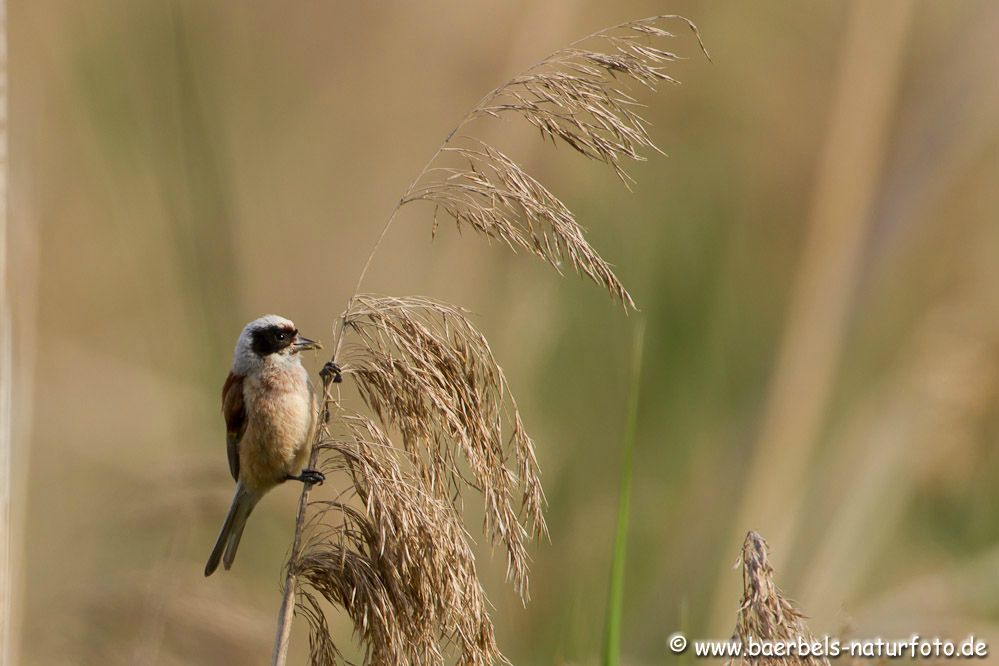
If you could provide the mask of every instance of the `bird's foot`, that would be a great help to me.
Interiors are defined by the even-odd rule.
[[[325,475],[320,471],[312,469],[305,469],[297,476],[288,476],[287,479],[299,481],[305,484],[314,485],[322,485],[325,480]]]
[[[342,383],[342,368],[336,363],[331,361],[326,363],[320,372],[320,376],[325,380],[329,380],[333,383]]]

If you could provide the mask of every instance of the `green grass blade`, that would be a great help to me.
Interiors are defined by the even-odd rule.
[[[605,629],[604,666],[618,666],[620,659],[621,629],[624,589],[624,578],[630,504],[633,457],[636,438],[642,359],[644,343],[644,321],[639,320],[635,331],[632,356],[631,381],[626,412],[623,447],[623,451],[616,532],[614,541]]]

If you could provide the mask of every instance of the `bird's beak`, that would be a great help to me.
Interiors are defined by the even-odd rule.
[[[303,351],[322,349],[322,345],[318,342],[304,337],[300,335],[297,335],[292,345],[295,353]]]

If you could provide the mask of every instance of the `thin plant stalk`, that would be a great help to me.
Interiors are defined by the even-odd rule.
[[[290,639],[296,605],[296,593],[298,582],[297,573],[292,565],[297,560],[302,548],[302,537],[312,484],[304,484],[299,503],[296,519],[296,525],[283,588],[282,600],[279,611],[272,661],[273,666],[285,666],[290,645]],[[317,430],[316,443],[329,436],[328,427],[331,406],[340,402],[331,396],[331,388],[334,378],[334,374],[323,369],[322,378],[322,401],[321,422]],[[320,452],[319,446],[313,446],[307,467],[315,470]]]
[[[603,661],[604,666],[618,666],[620,659],[621,636],[624,590],[624,580],[630,512],[630,502],[634,451],[636,440],[643,350],[644,346],[644,320],[640,320],[635,329],[632,356],[631,380],[626,411],[623,444],[623,453],[616,528],[609,588]]]

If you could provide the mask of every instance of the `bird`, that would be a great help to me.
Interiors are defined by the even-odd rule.
[[[306,484],[321,484],[325,477],[317,470],[303,469],[309,457],[317,418],[317,403],[315,391],[300,356],[301,352],[321,348],[320,343],[302,336],[291,320],[277,315],[265,315],[250,322],[242,329],[235,347],[232,365],[222,389],[222,412],[225,420],[228,463],[236,488],[232,503],[205,568],[205,576],[211,576],[221,561],[227,571],[231,567],[248,517],[261,498],[274,487],[289,480],[296,480]]]

